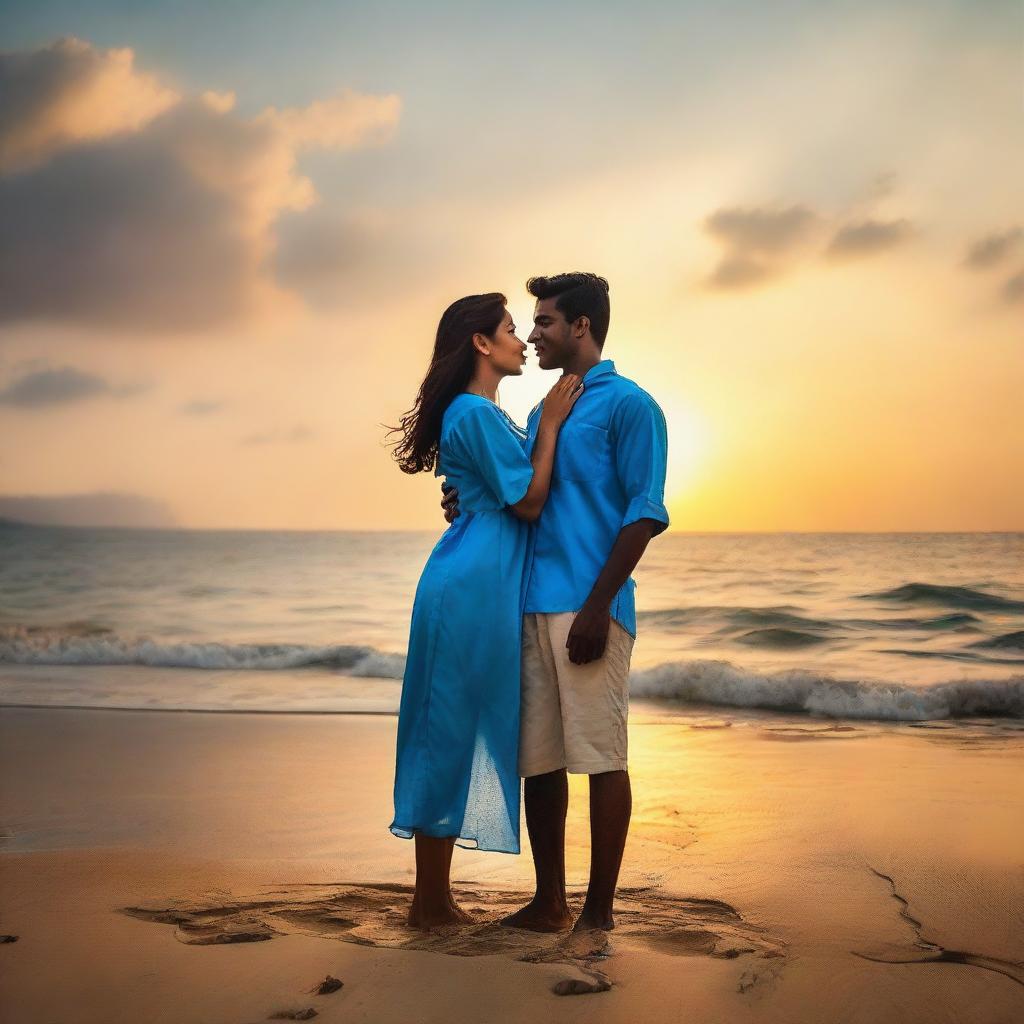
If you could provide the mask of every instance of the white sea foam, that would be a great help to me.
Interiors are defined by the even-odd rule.
[[[373,651],[355,663],[349,672],[351,676],[401,680],[404,676],[406,660],[406,656],[401,654]]]
[[[963,679],[918,686],[877,679],[846,679],[802,669],[762,672],[721,660],[693,660],[668,663],[631,673],[631,696],[665,699],[682,702],[813,714],[833,718],[912,721],[991,716],[1024,717],[1024,674],[1000,680]],[[402,680],[405,668],[406,655],[357,645],[171,643],[77,630],[46,630],[12,626],[0,631],[0,663],[27,665],[131,665],[212,670],[224,669],[279,670],[326,668],[354,677]]]
[[[665,664],[631,674],[632,696],[671,699],[683,702],[810,713],[832,718],[915,721],[999,715],[1024,718],[1024,674],[1001,680],[959,680],[920,686],[880,680],[838,679],[826,674],[794,669],[765,674],[719,660],[698,660]]]
[[[197,643],[193,642],[164,643],[145,638],[125,638],[113,634],[92,635],[15,627],[0,631],[0,663],[54,665],[131,665],[201,669],[242,669],[275,670],[315,666],[352,669],[368,657],[377,653],[372,648],[352,645],[250,644]]]

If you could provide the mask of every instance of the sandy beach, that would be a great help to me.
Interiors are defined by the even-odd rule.
[[[969,725],[842,724],[766,714],[665,713],[654,703],[635,702],[630,727],[634,812],[614,933],[540,936],[498,928],[494,920],[525,897],[531,878],[530,858],[457,850],[453,870],[458,895],[480,923],[426,937],[402,927],[412,877],[411,846],[388,833],[395,719],[389,715],[233,714],[7,708],[0,712],[1,933],[18,937],[0,948],[2,1018],[5,1022],[239,1024],[312,1010],[324,1021],[631,1021],[1011,1022],[1024,1018],[1024,735],[1018,722],[993,720]],[[588,859],[585,781],[574,779],[568,833],[568,880],[578,905]],[[562,998],[552,990],[568,980],[602,992]],[[344,985],[327,995],[311,992],[330,975]]]

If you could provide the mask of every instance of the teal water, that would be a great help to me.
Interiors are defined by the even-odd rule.
[[[436,533],[133,530],[4,526],[0,528],[0,703],[278,710],[307,708],[313,692],[319,709],[351,707],[355,698],[383,711],[396,707],[413,592]],[[631,684],[633,696],[854,718],[925,719],[1002,715],[1024,718],[1024,534],[668,534],[654,540],[637,572],[639,627]]]

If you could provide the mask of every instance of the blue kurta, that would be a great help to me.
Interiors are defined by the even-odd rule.
[[[520,783],[517,767],[519,723],[521,622],[532,539],[529,524],[506,509],[525,495],[534,472],[525,450],[526,435],[494,402],[464,392],[456,397],[444,412],[436,473],[458,488],[460,513],[433,548],[421,575],[415,596],[399,715],[392,833],[407,839],[418,833],[434,837],[457,836],[459,846],[513,853],[519,853]]]

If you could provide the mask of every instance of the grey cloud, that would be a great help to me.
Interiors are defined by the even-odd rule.
[[[800,247],[818,225],[819,217],[814,211],[803,205],[796,204],[791,206],[723,207],[710,214],[704,221],[705,230],[723,244],[725,250],[715,269],[705,280],[706,286],[718,290],[737,290],[758,285],[782,272]]]
[[[773,276],[773,269],[760,262],[741,256],[733,256],[722,259],[705,283],[716,289],[740,289],[758,284]]]
[[[80,38],[64,37],[36,50],[0,52],[0,168],[19,170],[39,162],[56,150],[80,140],[136,129],[179,99],[178,95],[149,76],[134,71],[134,53],[129,49],[99,50]]]
[[[277,244],[273,258],[275,276],[285,285],[298,290],[315,305],[329,307],[338,303],[342,295],[350,291],[355,284],[355,278],[364,278],[375,249],[372,240],[335,215],[319,214],[314,217],[296,215],[283,217],[277,231]]]
[[[803,260],[821,257],[820,241],[823,231],[830,230],[833,236],[823,251],[826,258],[836,260],[867,256],[890,249],[912,236],[915,228],[908,219],[883,220],[870,216],[835,228],[837,216],[819,213],[803,203],[787,205],[735,206],[718,208],[704,219],[704,229],[723,245],[718,264],[704,282],[707,287],[719,290],[739,290],[759,285],[782,275]],[[867,201],[872,203],[891,194],[895,190],[896,176],[889,173],[878,176],[868,187]],[[852,217],[855,205],[846,209],[845,217]]]
[[[311,182],[296,171],[297,153],[313,147],[346,150],[387,141],[400,115],[400,98],[345,92],[302,108],[279,111],[271,107],[249,119],[234,112],[232,94],[185,98],[133,70],[131,49],[100,52],[82,40],[68,40],[40,50],[0,56],[0,322],[52,320],[145,333],[198,330],[292,303],[271,272],[275,224],[282,213],[306,211],[318,198]]]
[[[705,219],[705,229],[715,237],[733,247],[747,252],[774,253],[784,251],[803,239],[816,222],[817,216],[813,211],[801,204],[787,207],[740,207],[720,208]]]
[[[843,226],[835,233],[826,250],[826,256],[834,259],[869,255],[892,248],[907,239],[912,234],[912,224],[906,219],[887,221],[867,219],[856,223]]]
[[[984,269],[1001,264],[1024,237],[1024,230],[1020,227],[1013,227],[1004,231],[992,233],[974,242],[970,247],[964,261],[967,266],[973,269]]]
[[[179,407],[179,411],[183,414],[197,416],[207,415],[219,411],[223,408],[225,403],[221,401],[213,400],[196,399],[184,404]]]
[[[29,372],[17,378],[0,392],[0,404],[30,408],[67,404],[98,395],[126,397],[143,389],[140,385],[117,389],[100,377],[69,366],[52,369],[46,369]]]
[[[1024,301],[1024,270],[1021,270],[1005,281],[1001,290],[1001,294],[1004,301],[1010,304],[1015,304]]]
[[[379,211],[359,217],[318,210],[315,215],[291,214],[283,216],[275,226],[277,244],[273,257],[273,273],[281,284],[296,291],[313,307],[327,309],[393,300],[394,281],[401,280],[404,287],[414,287],[428,275],[438,275],[451,255],[452,247],[443,239],[436,224],[427,229],[396,220]]]
[[[47,496],[33,495],[0,495],[0,516],[38,525],[90,526],[166,528],[176,526],[175,516],[164,502],[136,494],[116,492],[93,492],[87,493]]]
[[[198,143],[225,119],[197,104],[160,116],[146,133],[123,136],[66,150],[34,172],[0,179],[0,319],[7,321],[35,318],[71,319],[98,325],[170,330],[208,325],[236,317],[245,307],[258,266],[250,240],[240,229],[241,212],[234,197],[203,182],[172,156],[170,142],[176,135],[194,134]],[[246,144],[259,143],[226,131],[219,142],[244,164]]]

